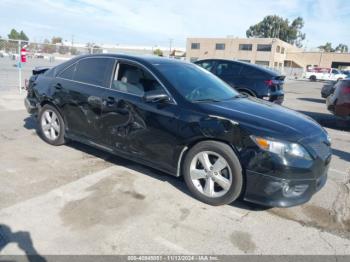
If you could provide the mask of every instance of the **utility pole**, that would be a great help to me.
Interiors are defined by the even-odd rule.
[[[22,86],[21,88],[22,80],[22,71],[21,54],[21,40],[19,40],[18,43],[18,63],[17,67],[18,65],[19,75],[19,92],[21,95],[22,91]]]

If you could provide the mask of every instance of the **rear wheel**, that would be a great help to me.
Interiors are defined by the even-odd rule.
[[[60,145],[65,144],[64,131],[65,133],[65,125],[62,116],[54,106],[46,104],[41,109],[38,116],[39,122],[39,132],[43,140],[48,143],[52,145]]]
[[[314,81],[312,82],[316,81],[316,76],[314,75],[312,75],[309,77],[310,81]]]
[[[215,141],[205,141],[199,143],[189,150],[186,156],[183,167],[184,178],[187,185],[192,194],[199,200],[211,205],[221,205],[228,204],[236,200],[239,196],[241,192],[243,182],[242,169],[239,161],[233,150],[227,145],[223,143]]]

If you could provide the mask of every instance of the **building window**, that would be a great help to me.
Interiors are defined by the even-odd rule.
[[[279,68],[282,68],[283,64],[281,63],[279,63]]]
[[[190,60],[190,62],[194,62],[198,60],[198,57],[191,57]]]
[[[280,46],[277,46],[276,48],[276,52],[279,53],[280,53],[280,48],[281,50]]]
[[[255,63],[255,64],[260,65],[265,67],[269,67],[269,61],[261,61],[257,60]]]
[[[191,43],[191,49],[200,49],[200,43]]]
[[[225,44],[223,43],[217,43],[215,49],[218,50],[225,50]]]
[[[281,49],[281,53],[284,54],[285,52],[285,48],[283,46]]]
[[[252,44],[239,44],[239,50],[248,51],[252,51]]]
[[[252,62],[250,60],[240,59],[237,60],[239,61],[248,63]]]
[[[271,45],[262,44],[258,44],[257,47],[257,51],[270,52],[271,50]]]
[[[274,67],[277,68],[278,66],[278,62],[274,62]]]

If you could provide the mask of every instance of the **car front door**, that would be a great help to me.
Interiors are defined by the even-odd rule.
[[[99,127],[102,105],[102,94],[105,88],[109,87],[115,59],[106,57],[89,57],[80,60],[63,71],[56,77],[53,84],[55,89],[54,100],[59,101],[60,107],[64,117],[67,127],[68,134],[82,138],[98,142],[101,140]]]
[[[147,102],[143,99],[145,93],[157,90],[166,93],[166,91],[162,85],[148,69],[141,65],[128,61],[119,60],[116,68],[111,87],[103,93],[103,102],[101,118],[101,133],[104,140],[104,144],[120,153],[125,154],[150,162],[157,162],[163,170],[173,171],[176,166],[175,152],[178,139],[176,135],[177,125],[177,106],[172,98],[168,101],[161,101]]]

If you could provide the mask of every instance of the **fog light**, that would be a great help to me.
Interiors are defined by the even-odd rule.
[[[288,184],[284,184],[282,188],[282,192],[285,197],[297,197],[301,195],[307,190],[308,186],[309,185],[303,184],[305,185],[299,185],[291,186]]]

